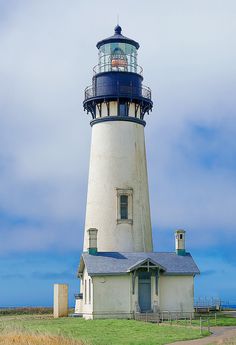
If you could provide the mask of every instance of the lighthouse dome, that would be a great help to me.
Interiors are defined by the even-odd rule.
[[[117,25],[114,30],[114,35],[104,39],[98,42],[96,46],[98,49],[103,45],[109,43],[114,43],[118,42],[121,43],[125,43],[129,44],[133,46],[137,49],[139,48],[139,43],[134,40],[124,36],[121,33],[122,29],[121,26]]]

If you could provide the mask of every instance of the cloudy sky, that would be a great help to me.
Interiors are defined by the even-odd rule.
[[[52,305],[52,284],[57,281],[70,283],[70,303],[73,304],[73,293],[77,292],[79,283],[76,277],[76,270],[82,248],[91,131],[89,115],[83,112],[82,104],[84,88],[91,83],[92,68],[97,62],[96,42],[112,34],[118,15],[123,34],[140,42],[139,63],[144,69],[144,83],[152,88],[154,111],[147,118],[146,139],[152,221],[155,251],[174,251],[174,229],[181,227],[187,231],[187,248],[193,255],[202,272],[202,276],[196,278],[195,297],[220,297],[225,300],[236,300],[236,121],[236,49],[235,45],[236,27],[236,2],[232,0],[159,0],[110,2],[105,0],[96,1],[68,0],[0,0],[0,282],[0,306],[21,305]]]

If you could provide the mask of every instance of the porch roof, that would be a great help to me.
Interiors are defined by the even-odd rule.
[[[165,275],[192,275],[199,274],[200,272],[191,255],[187,252],[185,256],[180,256],[173,252],[165,253],[167,252],[149,252],[151,253],[137,252],[126,253],[118,252],[99,252],[95,255],[91,255],[86,252],[82,254],[79,269],[79,275],[83,272],[85,264],[89,275],[93,276],[98,275],[109,275],[126,274],[133,270],[136,266],[139,267],[140,263],[146,262],[147,260],[151,262],[156,264]]]

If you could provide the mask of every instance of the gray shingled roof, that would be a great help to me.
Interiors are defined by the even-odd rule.
[[[191,255],[187,252],[185,256],[178,255],[175,253],[170,253],[160,252],[156,253],[152,252],[148,253],[140,252],[135,253],[107,252],[98,252],[97,255],[91,255],[86,252],[82,254],[81,260],[80,262],[79,273],[82,273],[84,264],[86,267],[89,275],[107,275],[124,274],[130,272],[132,269],[132,267],[148,259],[153,262],[163,270],[163,274],[192,275],[199,274],[200,272]]]

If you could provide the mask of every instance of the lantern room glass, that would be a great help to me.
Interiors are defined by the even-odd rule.
[[[125,43],[117,42],[112,43],[108,43],[103,45],[99,48],[99,61],[98,68],[99,72],[117,71],[122,72],[132,72],[137,73],[137,49],[133,45]]]

